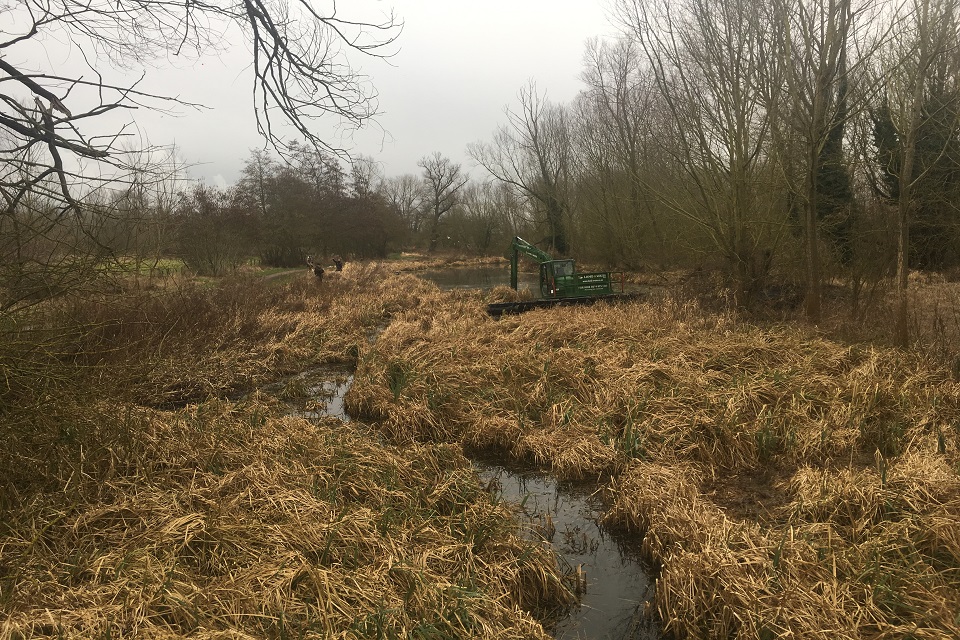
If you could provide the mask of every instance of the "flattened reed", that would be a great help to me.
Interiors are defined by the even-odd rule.
[[[333,419],[318,425],[277,414],[276,407],[256,398],[241,404],[214,402],[171,412],[143,409],[126,417],[138,424],[139,446],[116,461],[124,466],[73,479],[58,501],[49,497],[7,516],[0,567],[0,637],[430,637],[533,638],[546,636],[527,611],[559,608],[573,601],[549,549],[520,537],[510,511],[481,488],[466,458],[450,445],[384,446],[358,425],[346,426]]]
[[[61,462],[83,455],[89,458],[96,450],[123,447],[130,434],[112,432],[79,406],[107,397],[138,405],[172,408],[211,397],[237,396],[266,382],[322,364],[352,364],[370,347],[368,338],[398,310],[418,304],[418,296],[430,286],[410,276],[391,276],[379,265],[348,263],[343,270],[320,283],[304,269],[303,276],[281,284],[240,276],[211,286],[174,279],[163,288],[137,289],[91,298],[68,300],[39,311],[30,326],[8,333],[0,352],[0,369],[7,383],[0,391],[0,438],[8,445],[0,449],[0,477],[12,493],[47,481],[52,491],[71,473],[56,469]]]
[[[262,395],[235,403],[223,397],[319,363],[351,363],[367,359],[372,336],[394,316],[437,290],[412,276],[394,276],[375,266],[350,264],[321,283],[308,276],[281,285],[243,278],[208,288],[186,284],[75,301],[37,315],[33,329],[49,327],[49,360],[25,368],[19,351],[1,351],[0,359],[10,384],[0,411],[0,433],[6,445],[0,462],[0,638],[61,637],[275,637],[326,638],[415,637],[546,638],[531,612],[548,615],[576,601],[551,550],[521,536],[509,509],[485,492],[458,447],[445,444],[387,445],[358,422],[312,424],[286,415],[280,403]],[[56,386],[29,383],[45,367],[58,372]],[[179,409],[162,409],[200,399]]]
[[[166,342],[125,338],[126,316],[95,344],[105,345],[103,363],[87,365],[111,381],[109,353],[156,354],[147,370],[131,366],[132,381],[121,396],[151,404],[229,390],[310,362],[357,362],[356,380],[347,400],[353,416],[375,418],[390,446],[368,451],[371,435],[328,425],[310,433],[304,421],[278,417],[263,399],[239,406],[209,402],[171,414],[105,398],[99,404],[63,402],[44,423],[56,446],[36,450],[24,429],[10,431],[20,456],[5,466],[4,521],[0,584],[5,616],[1,634],[97,636],[118,620],[110,635],[285,635],[289,629],[336,637],[429,633],[523,636],[543,633],[523,609],[560,606],[572,601],[549,555],[521,541],[465,469],[458,447],[492,448],[514,459],[542,464],[563,478],[596,478],[607,484],[608,524],[636,531],[658,573],[657,608],[667,629],[678,637],[960,638],[960,452],[960,390],[952,373],[914,354],[863,344],[840,344],[802,327],[753,325],[675,302],[542,310],[494,321],[484,313],[484,293],[440,291],[410,276],[370,272],[365,286],[353,286],[346,271],[337,297],[307,295],[312,279],[288,286],[281,303],[232,311],[247,319],[203,332],[215,363],[178,367],[174,345],[190,346],[197,329],[172,325]],[[55,477],[63,495],[28,491],[30,474]],[[366,335],[386,325],[374,345]]]
[[[758,326],[677,303],[554,308],[493,320],[484,314],[485,294],[458,292],[425,297],[418,308],[399,313],[360,365],[348,401],[352,411],[380,419],[385,435],[398,442],[458,442],[542,465],[563,478],[609,478],[607,523],[643,534],[648,557],[660,570],[656,603],[666,629],[679,637],[960,638],[960,479],[960,388],[950,371],[916,354],[865,344],[841,344],[806,328],[783,325]]]
[[[348,263],[343,270],[319,282],[305,270],[303,276],[282,284],[261,282],[249,276],[228,280],[209,292],[194,284],[170,291],[167,295],[122,296],[120,300],[85,301],[75,313],[77,323],[95,327],[78,349],[87,361],[97,357],[97,375],[112,374],[107,383],[137,402],[155,404],[181,403],[240,390],[248,390],[280,375],[295,372],[318,364],[337,363],[353,364],[367,344],[367,336],[397,310],[417,304],[417,295],[426,285],[411,277],[386,286],[387,272],[381,265]]]

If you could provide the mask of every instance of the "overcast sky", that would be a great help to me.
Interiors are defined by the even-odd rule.
[[[607,15],[609,0],[377,0],[386,12],[391,6],[405,25],[391,64],[354,55],[350,60],[370,77],[379,94],[380,126],[354,136],[353,150],[379,160],[387,176],[421,172],[416,163],[422,157],[437,151],[472,168],[465,150],[467,143],[490,139],[496,127],[505,122],[504,107],[516,104],[518,91],[532,78],[553,102],[569,102],[583,86],[579,80],[585,43],[589,38],[613,34]],[[241,62],[245,48],[232,55],[206,59],[178,68],[151,69],[149,82],[209,107],[205,112],[174,118],[143,113],[138,116],[138,125],[154,144],[176,142],[185,161],[197,164],[190,173],[212,184],[233,184],[252,148],[262,147],[253,121],[249,72]],[[340,13],[347,17],[351,9],[349,2],[340,2]]]

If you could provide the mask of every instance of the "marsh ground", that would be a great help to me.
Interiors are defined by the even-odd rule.
[[[589,479],[604,488],[607,524],[635,534],[658,573],[656,608],[666,631],[678,637],[953,638],[960,636],[960,435],[960,389],[951,359],[933,350],[904,351],[787,321],[758,321],[677,294],[652,303],[549,309],[493,321],[484,311],[488,301],[513,295],[509,290],[444,292],[398,268],[348,263],[346,271],[319,283],[307,275],[267,284],[250,276],[200,288],[181,281],[95,296],[38,311],[31,322],[9,327],[4,353],[3,433],[0,580],[0,637],[542,637],[541,616],[573,603],[573,588],[549,551],[525,541],[507,507],[484,491],[461,451],[475,449],[538,467],[560,478]],[[356,369],[346,406],[358,420],[335,425],[288,416],[281,400],[264,393],[231,401],[284,376],[328,364]]]

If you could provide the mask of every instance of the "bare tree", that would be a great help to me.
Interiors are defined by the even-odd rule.
[[[178,252],[185,265],[196,274],[216,276],[236,270],[251,253],[252,247],[248,237],[249,225],[231,205],[231,193],[196,183],[189,192],[183,193],[178,208]]]
[[[873,0],[776,0],[770,4],[772,41],[771,49],[779,72],[781,90],[770,97],[775,113],[772,122],[775,141],[774,152],[788,182],[794,209],[804,231],[805,313],[810,322],[819,322],[822,312],[822,271],[825,258],[821,251],[822,231],[829,231],[839,241],[841,262],[849,258],[849,249],[842,246],[850,212],[841,211],[844,206],[852,206],[852,193],[847,195],[851,162],[843,148],[847,139],[846,124],[863,112],[870,103],[877,84],[866,81],[865,68],[882,42],[899,22],[896,13],[879,13],[883,6]],[[841,236],[837,238],[838,222]]]
[[[307,144],[301,145],[291,143],[292,152],[291,162],[300,178],[312,185],[315,199],[328,201],[335,200],[346,193],[345,174],[339,158],[330,154],[318,151]]]
[[[957,65],[960,46],[960,23],[957,0],[914,0],[906,17],[905,25],[888,44],[886,62],[894,71],[881,67],[876,74],[883,85],[883,118],[877,118],[877,125],[891,124],[893,136],[888,148],[879,148],[884,165],[881,169],[891,183],[887,198],[896,206],[897,254],[895,337],[901,347],[909,344],[909,312],[908,289],[912,250],[910,229],[922,194],[917,192],[927,177],[945,163],[956,163],[959,159],[946,157],[956,148],[960,127],[960,73]],[[949,173],[955,171],[954,164],[945,170]]]
[[[174,240],[175,218],[174,212],[179,202],[181,192],[188,184],[185,170],[187,165],[179,159],[176,147],[167,149],[131,150],[127,157],[131,168],[130,178],[125,190],[116,192],[110,204],[111,214],[105,216],[104,235],[97,242],[111,249],[113,254],[122,261],[131,261],[135,273],[140,273],[145,266],[151,275],[158,273],[163,255],[170,250]]]
[[[658,92],[668,111],[672,130],[667,144],[660,146],[662,157],[680,172],[682,178],[667,185],[651,185],[661,203],[677,215],[696,225],[727,262],[738,303],[746,305],[769,266],[769,233],[777,228],[769,222],[776,216],[777,204],[770,174],[763,161],[769,144],[769,122],[761,71],[767,60],[764,43],[767,26],[757,4],[749,0],[687,0],[670,4],[647,0],[621,0],[618,5],[621,22],[638,42],[652,70]]]
[[[425,201],[426,197],[423,180],[412,174],[405,174],[400,176],[389,178],[382,183],[381,189],[385,198],[405,223],[408,230],[415,235],[419,234],[423,228]]]
[[[563,255],[569,251],[569,243],[565,218],[567,211],[566,185],[570,166],[570,139],[566,112],[562,106],[551,104],[538,90],[532,81],[519,93],[520,111],[506,110],[508,124],[498,129],[491,144],[470,144],[468,150],[472,157],[495,178],[511,185],[541,207],[545,216],[549,245]]]
[[[10,134],[10,143],[0,151],[5,162],[32,167],[31,178],[0,184],[8,211],[19,203],[27,192],[40,193],[54,200],[62,210],[77,209],[77,192],[93,178],[83,171],[85,161],[111,164],[118,169],[125,169],[116,145],[125,131],[103,136],[84,133],[98,118],[115,111],[190,104],[181,98],[150,93],[143,78],[130,83],[113,83],[107,80],[109,62],[151,64],[168,56],[205,53],[216,49],[221,38],[232,29],[242,30],[253,53],[254,105],[259,130],[275,145],[284,145],[275,128],[274,117],[279,114],[308,142],[329,151],[342,151],[310,130],[311,119],[330,115],[357,126],[376,114],[375,95],[361,77],[345,62],[344,49],[380,56],[397,35],[399,26],[391,15],[380,22],[356,22],[339,16],[335,1],[324,10],[309,1],[252,0],[196,3],[189,0],[95,0],[79,3],[69,0],[27,0],[5,12],[15,26],[0,43],[2,82],[0,126]],[[92,77],[63,75],[36,62],[17,64],[18,50],[54,33],[66,37],[91,69]],[[26,150],[36,151],[32,161],[22,157]]]
[[[381,165],[373,157],[361,155],[353,158],[351,166],[351,186],[354,196],[361,198],[367,197],[374,193],[378,193],[384,180],[383,170]]]
[[[431,214],[431,228],[428,249],[431,253],[435,251],[439,238],[439,223],[442,216],[449,211],[457,204],[459,190],[468,182],[468,177],[463,174],[460,164],[452,162],[449,158],[442,156],[438,151],[433,154],[422,158],[418,164],[424,171],[423,178],[427,196],[426,204]]]
[[[512,217],[516,204],[512,189],[507,185],[499,181],[472,182],[463,189],[462,205],[460,209],[463,220],[460,238],[466,246],[484,255],[502,253],[509,245],[512,239],[517,233],[512,224]]]
[[[654,80],[636,42],[629,38],[622,38],[613,43],[597,40],[588,43],[582,78],[587,86],[575,102],[574,151],[578,189],[582,194],[580,208],[586,235],[596,235],[606,256],[616,262],[629,263],[651,253],[664,254],[664,239],[660,218],[653,205],[656,199],[649,185],[656,181],[651,174],[657,171],[659,155],[655,150],[654,138],[661,132],[655,123],[660,106]]]
[[[119,115],[139,109],[170,110],[199,107],[183,97],[151,91],[145,70],[175,57],[202,56],[222,49],[222,43],[241,34],[252,53],[253,103],[258,129],[277,150],[285,151],[279,121],[314,148],[337,154],[345,151],[312,131],[313,121],[325,117],[347,127],[360,126],[377,113],[376,95],[365,78],[349,65],[348,54],[390,55],[401,26],[390,14],[379,20],[351,20],[339,12],[335,0],[254,0],[199,2],[188,0],[22,0],[3,8],[4,27],[0,43],[0,217],[6,217],[4,228],[32,229],[38,237],[58,237],[64,242],[75,235],[95,242],[104,217],[113,215],[111,191],[126,191],[144,174],[140,159],[150,155],[150,145],[142,142],[124,125],[115,125]],[[71,62],[81,62],[81,68],[71,72],[49,66],[47,56],[36,55],[37,49],[55,40],[71,46]],[[76,255],[79,245],[62,245],[58,252]],[[72,225],[71,233],[54,233],[54,226]],[[31,239],[19,233],[17,243]]]
[[[782,26],[782,56],[786,95],[782,112],[789,120],[782,121],[796,132],[802,151],[801,170],[795,174],[802,186],[796,185],[793,191],[801,200],[805,255],[805,312],[810,321],[819,322],[821,315],[821,294],[822,282],[818,212],[820,196],[818,176],[820,172],[824,148],[832,133],[847,118],[847,67],[846,56],[853,19],[849,0],[818,0],[811,2],[785,0],[774,4],[774,13],[780,18],[774,23]],[[794,172],[785,171],[789,179]]]

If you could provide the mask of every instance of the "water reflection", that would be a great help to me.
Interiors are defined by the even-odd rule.
[[[510,266],[485,266],[483,267],[459,267],[419,272],[415,275],[436,284],[442,290],[461,289],[489,289],[499,286],[510,286]],[[653,289],[649,286],[621,282],[620,273],[614,273],[612,284],[615,293],[642,294],[650,295]],[[518,277],[518,290],[529,290],[535,299],[540,297],[539,273],[535,272],[519,272]]]
[[[644,609],[653,597],[653,583],[639,558],[637,550],[628,543],[600,527],[596,520],[602,509],[599,499],[583,486],[559,483],[552,478],[540,474],[510,470],[498,465],[480,461],[474,461],[482,482],[495,487],[502,499],[518,504],[521,517],[533,535],[539,535],[553,544],[558,553],[570,566],[571,570],[584,575],[586,588],[579,608],[552,630],[556,637],[564,639],[585,638],[595,640],[660,639],[659,627],[644,614]]]
[[[545,474],[511,469],[490,461],[474,460],[474,466],[482,482],[496,491],[501,499],[519,505],[519,514],[528,533],[540,537],[552,543],[561,561],[567,564],[572,572],[582,574],[585,587],[580,605],[550,630],[558,639],[625,640],[656,640],[660,638],[659,626],[644,615],[645,606],[652,601],[654,585],[630,540],[613,535],[599,526],[597,519],[603,508],[599,499],[584,485],[560,483]],[[353,382],[353,374],[348,370],[325,367],[309,370],[266,389],[289,404],[292,414],[315,420],[331,415],[345,421],[351,420],[344,407],[344,397]]]
[[[510,268],[508,264],[504,266],[462,267],[431,271],[417,272],[417,276],[432,282],[442,289],[489,289],[498,286],[510,286]],[[539,287],[539,277],[537,273],[519,272],[518,277],[518,289],[535,289]]]
[[[346,370],[326,367],[306,371],[264,389],[288,404],[291,414],[311,420],[317,420],[324,417],[334,417],[348,423],[350,419],[344,405],[344,396],[352,384],[354,378],[353,374]]]

